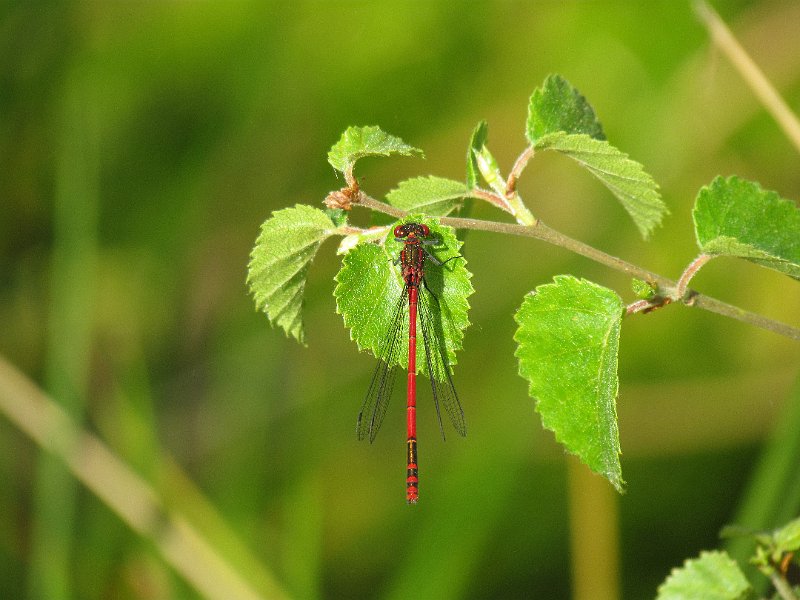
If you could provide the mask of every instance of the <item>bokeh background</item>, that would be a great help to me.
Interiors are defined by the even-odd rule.
[[[464,179],[466,142],[479,119],[489,120],[489,145],[505,171],[523,148],[527,98],[549,72],[560,72],[594,105],[610,141],[643,164],[659,183],[672,214],[647,244],[607,190],[563,156],[536,156],[519,187],[532,212],[556,229],[664,275],[676,278],[696,253],[690,212],[697,190],[718,174],[739,174],[796,201],[800,196],[799,154],[722,54],[714,48],[688,2],[675,1],[299,2],[4,2],[0,16],[0,354],[43,388],[137,472],[266,598],[572,598],[575,588],[575,546],[600,534],[610,541],[597,564],[609,564],[621,598],[650,598],[671,568],[702,550],[722,546],[717,532],[728,522],[771,527],[798,513],[800,474],[795,467],[800,346],[790,340],[708,313],[675,306],[625,321],[621,340],[619,417],[626,495],[596,493],[581,505],[573,468],[540,421],[513,358],[514,313],[525,293],[562,272],[589,278],[633,299],[627,278],[543,242],[470,232],[463,251],[474,274],[471,321],[455,378],[468,419],[469,437],[440,442],[431,404],[421,397],[422,502],[412,509],[404,504],[404,412],[398,395],[374,445],[356,442],[355,421],[375,360],[357,351],[335,310],[332,281],[339,264],[334,240],[324,244],[309,274],[305,306],[307,348],[287,339],[256,311],[245,287],[246,265],[260,225],[274,210],[300,203],[319,205],[327,192],[343,185],[326,161],[326,152],[348,125],[376,125],[425,151],[427,158],[365,159],[358,172],[364,190],[379,198],[404,178],[425,174]],[[157,539],[139,536],[5,416],[0,414],[0,592],[3,598],[149,599],[202,597],[162,559]],[[715,7],[796,112],[800,107],[800,5],[794,0],[715,0]],[[703,292],[797,326],[800,306],[797,282],[750,264],[721,258],[707,266],[692,284]],[[790,466],[780,481],[770,480],[772,460]],[[477,205],[475,217],[506,220],[506,215]],[[356,209],[351,218],[365,225],[370,214]]]

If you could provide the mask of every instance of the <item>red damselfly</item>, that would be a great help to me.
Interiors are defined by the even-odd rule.
[[[381,425],[392,392],[397,371],[397,354],[400,349],[406,313],[408,334],[407,425],[407,503],[416,503],[419,498],[416,423],[417,322],[419,318],[423,341],[425,359],[441,434],[445,438],[440,409],[442,405],[455,429],[462,436],[466,436],[466,426],[463,411],[453,384],[444,339],[438,298],[428,288],[424,272],[426,260],[439,267],[459,256],[440,261],[424,247],[438,244],[439,240],[431,236],[428,226],[417,223],[405,223],[394,228],[395,240],[404,244],[396,263],[400,265],[403,289],[392,314],[390,327],[379,350],[379,360],[358,418],[357,435],[359,440],[366,439],[373,441]]]

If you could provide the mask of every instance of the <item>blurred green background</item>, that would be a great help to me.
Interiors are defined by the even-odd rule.
[[[627,278],[545,243],[471,232],[463,251],[474,274],[471,322],[455,376],[469,425],[469,437],[440,443],[432,407],[423,395],[420,408],[421,504],[404,505],[404,412],[397,396],[373,446],[355,441],[355,421],[375,360],[357,352],[334,309],[335,242],[325,243],[309,275],[305,307],[308,348],[288,340],[255,311],[244,284],[249,253],[261,223],[276,209],[299,203],[315,205],[343,183],[326,162],[326,152],[348,125],[376,125],[425,151],[427,158],[365,159],[358,173],[364,190],[379,198],[404,178],[428,173],[462,180],[467,139],[479,119],[489,120],[489,145],[506,171],[522,148],[528,97],[549,72],[562,73],[592,102],[612,143],[639,161],[659,182],[672,215],[646,244],[606,188],[561,156],[536,156],[519,185],[532,212],[558,230],[674,279],[696,254],[690,211],[697,190],[716,175],[737,173],[796,201],[800,196],[799,155],[720,52],[713,48],[688,3],[678,1],[454,2],[4,2],[0,15],[0,353],[50,393],[192,521],[255,588],[270,596],[270,576],[289,598],[571,598],[573,587],[571,538],[596,535],[592,528],[570,533],[568,462],[540,421],[515,369],[512,316],[526,292],[561,272],[589,278],[633,299]],[[650,598],[670,569],[703,549],[719,547],[718,529],[737,518],[772,527],[798,509],[787,489],[800,485],[800,472],[777,484],[764,483],[763,455],[792,459],[792,431],[774,434],[792,415],[800,349],[797,343],[705,312],[673,307],[626,321],[621,340],[620,431],[628,492],[594,517],[617,528],[621,597]],[[0,415],[0,592],[2,598],[196,598],[200,595],[163,561],[154,539],[142,539],[6,418]],[[800,107],[800,5],[794,0],[717,0],[716,8],[796,112]],[[792,280],[750,264],[721,259],[705,268],[692,286],[721,299],[797,326],[800,298]],[[474,217],[507,220],[488,207],[476,207]],[[353,221],[367,223],[367,211],[355,210]]]

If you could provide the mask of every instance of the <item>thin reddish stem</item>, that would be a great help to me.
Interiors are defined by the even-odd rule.
[[[686,297],[689,282],[700,269],[710,260],[715,257],[713,255],[705,254],[700,254],[697,258],[688,265],[680,277],[674,291],[674,300],[683,301]]]
[[[357,191],[359,187],[356,179],[353,174],[354,163],[350,163],[345,169],[343,173],[346,182],[348,187],[355,191]]]
[[[517,184],[522,172],[531,158],[534,156],[535,152],[533,146],[528,146],[518,157],[508,177],[506,187],[508,197],[512,196],[516,191]]]
[[[626,315],[631,315],[640,312],[644,311],[650,307],[651,305],[650,301],[646,299],[642,299],[629,304],[626,308]]]
[[[470,195],[474,197],[488,202],[507,212],[512,213],[512,209],[507,199],[495,193],[476,187],[470,190]]]

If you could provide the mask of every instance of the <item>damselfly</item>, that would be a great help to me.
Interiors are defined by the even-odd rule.
[[[395,240],[404,244],[396,263],[400,265],[403,282],[403,290],[392,313],[391,323],[379,351],[379,360],[358,418],[357,435],[359,440],[366,439],[373,441],[382,423],[393,388],[397,370],[397,354],[400,349],[406,314],[408,315],[407,449],[407,502],[416,503],[418,499],[418,471],[416,425],[417,319],[422,332],[425,359],[441,434],[445,438],[440,409],[442,405],[455,429],[462,436],[466,436],[466,426],[463,411],[453,384],[444,340],[439,301],[427,286],[424,272],[426,260],[439,267],[459,256],[440,261],[424,247],[437,244],[439,239],[432,238],[428,226],[416,223],[399,224],[394,230]]]

